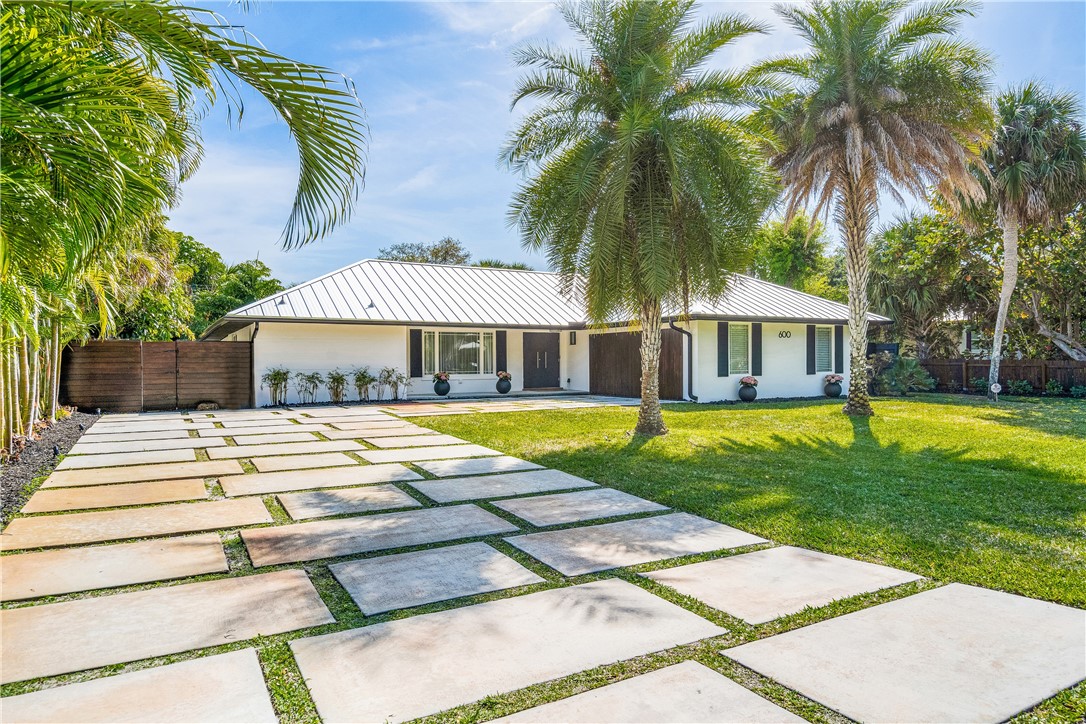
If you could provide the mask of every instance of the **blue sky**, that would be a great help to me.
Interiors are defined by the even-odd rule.
[[[544,260],[521,249],[516,234],[505,226],[505,213],[519,179],[496,163],[497,152],[516,119],[508,103],[518,72],[510,60],[510,48],[527,39],[545,39],[569,46],[574,40],[551,4],[532,2],[285,2],[262,0],[244,10],[235,4],[192,3],[218,10],[232,22],[243,25],[272,50],[293,58],[330,67],[353,78],[365,107],[370,130],[366,186],[352,221],[326,238],[297,251],[283,252],[277,246],[295,188],[297,156],[285,127],[258,97],[247,95],[243,124],[232,126],[222,103],[211,109],[203,123],[206,158],[197,174],[184,185],[182,202],[171,213],[171,226],[218,250],[229,263],[260,256],[285,283],[299,282],[378,253],[378,248],[399,242],[430,242],[447,235],[460,239],[476,258],[495,257],[545,268]],[[995,55],[997,87],[1037,78],[1086,98],[1086,1],[1062,2],[985,2],[978,16],[965,24],[964,34]],[[718,54],[713,62],[722,66],[745,65],[770,55],[802,49],[798,39],[775,19],[771,2],[703,2],[699,11],[705,14],[740,12],[775,25],[772,34],[745,39]]]

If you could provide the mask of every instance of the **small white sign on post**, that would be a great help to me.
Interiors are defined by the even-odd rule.
[[[995,382],[990,387],[991,392],[998,398],[998,396],[1002,389],[1001,383]]]

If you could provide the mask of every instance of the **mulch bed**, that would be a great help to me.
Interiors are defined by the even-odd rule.
[[[54,446],[59,446],[60,455],[66,453],[82,435],[79,425],[89,426],[98,419],[96,415],[74,412],[67,418],[60,421],[44,431],[39,439],[30,443],[22,450],[17,459],[5,463],[0,478],[0,518],[5,527],[37,487],[33,480],[49,474],[56,465],[57,459],[54,455]]]

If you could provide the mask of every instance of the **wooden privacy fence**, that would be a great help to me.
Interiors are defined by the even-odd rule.
[[[1005,389],[1009,380],[1028,380],[1037,391],[1041,391],[1049,380],[1057,380],[1065,390],[1073,386],[1086,386],[1086,362],[1063,360],[1005,359],[1000,362],[999,381]],[[937,390],[957,392],[969,387],[972,379],[988,377],[990,361],[985,359],[930,359],[919,362],[937,381]]]
[[[590,365],[590,393],[628,397],[641,397],[641,382],[640,331],[589,335]],[[662,400],[683,400],[683,358],[681,333],[666,328],[662,333],[659,376],[659,395]]]
[[[113,412],[134,412],[152,410],[191,409],[202,403],[215,403],[224,409],[252,407],[252,345],[246,342],[145,342],[130,340],[105,340],[69,345],[63,352],[59,395],[61,403],[87,410],[100,409]]]

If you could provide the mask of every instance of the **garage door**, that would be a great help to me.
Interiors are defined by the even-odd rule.
[[[641,366],[640,357],[641,333],[622,332],[589,335],[590,369],[590,393],[629,397],[640,397]],[[662,333],[662,342],[660,364],[660,399],[682,400],[683,371],[682,334],[666,328]]]

